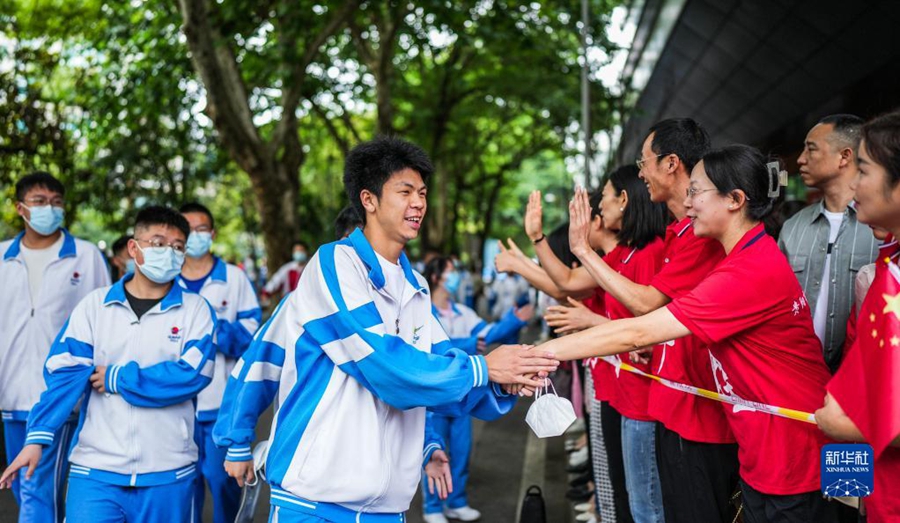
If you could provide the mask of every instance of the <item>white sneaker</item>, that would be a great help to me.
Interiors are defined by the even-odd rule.
[[[571,453],[568,462],[569,466],[576,466],[587,461],[588,457],[588,450],[587,445],[578,450]]]
[[[444,514],[447,518],[459,520],[465,522],[475,521],[481,518],[481,514],[479,511],[468,506],[453,509],[448,508],[444,510]]]
[[[423,514],[423,518],[425,523],[449,523],[446,517],[441,513],[429,513],[427,514]]]
[[[579,514],[575,517],[576,521],[586,523],[597,523],[597,520],[594,514],[589,512],[584,512]]]
[[[583,502],[585,503],[581,503],[574,506],[574,510],[579,513],[584,512],[591,511],[593,508],[593,504],[589,502]]]

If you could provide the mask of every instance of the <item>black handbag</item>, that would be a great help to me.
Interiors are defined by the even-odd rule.
[[[532,485],[526,491],[523,501],[519,519],[519,523],[546,523],[546,513],[545,504],[541,489],[536,485]]]

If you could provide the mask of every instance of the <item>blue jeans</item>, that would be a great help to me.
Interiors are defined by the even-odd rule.
[[[639,421],[622,416],[622,446],[629,505],[635,523],[665,523],[661,486],[656,457],[656,429],[655,422]]]

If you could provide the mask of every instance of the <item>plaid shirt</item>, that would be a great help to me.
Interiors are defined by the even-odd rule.
[[[878,252],[878,243],[868,226],[859,222],[852,206],[847,207],[836,239],[833,245],[828,276],[824,273],[830,233],[830,225],[824,213],[824,203],[820,201],[803,209],[785,222],[778,241],[778,245],[789,261],[807,297],[814,318],[818,297],[823,284],[830,285],[827,301],[828,310],[823,345],[825,361],[832,373],[836,372],[841,362],[843,345],[845,340],[847,321],[854,302],[854,283],[859,269],[875,260]]]

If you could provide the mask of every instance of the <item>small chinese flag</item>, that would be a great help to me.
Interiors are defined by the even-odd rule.
[[[877,459],[900,433],[900,267],[883,253],[877,263],[875,279],[860,309],[856,342],[838,372],[828,385],[828,390],[859,429],[865,438],[873,447]]]

